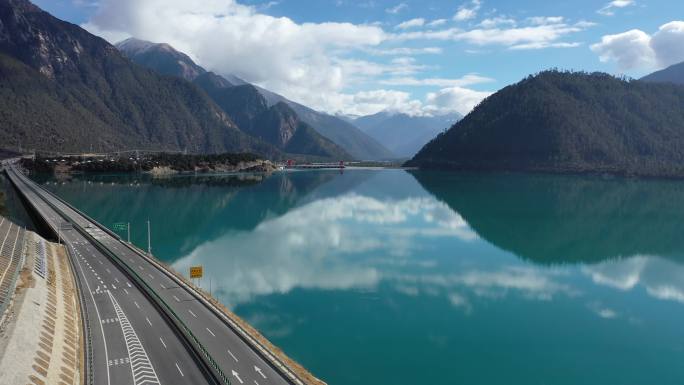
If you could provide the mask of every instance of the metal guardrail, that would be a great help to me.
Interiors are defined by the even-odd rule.
[[[43,200],[47,204],[68,222],[72,224],[79,233],[91,242],[94,246],[108,257],[133,278],[132,280],[162,313],[184,337],[190,345],[194,352],[207,367],[217,383],[221,380],[223,384],[231,385],[230,380],[221,369],[215,359],[211,356],[209,352],[169,305],[131,268],[117,256],[109,250],[106,246],[96,239],[55,205],[44,198]],[[25,182],[23,183],[38,196],[40,196],[34,187]]]
[[[94,385],[93,353],[92,342],[92,335],[89,315],[85,307],[85,298],[84,291],[79,274],[78,275],[74,261],[76,257],[72,245],[67,245],[66,249],[70,256],[66,259],[68,259],[74,273],[74,279],[77,289],[79,297],[79,306],[81,313],[81,321],[83,325],[85,348],[85,376],[86,380],[85,384],[90,385]]]

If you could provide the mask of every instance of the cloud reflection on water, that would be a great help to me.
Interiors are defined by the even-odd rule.
[[[251,232],[237,231],[224,234],[221,238],[202,244],[173,265],[178,271],[187,271],[190,265],[203,264],[209,275],[220,279],[218,294],[229,307],[250,300],[255,296],[287,292],[296,288],[341,289],[359,289],[375,287],[380,281],[382,273],[379,268],[354,256],[361,254],[384,258],[388,255],[398,257],[410,255],[421,244],[415,241],[415,237],[456,237],[464,241],[471,241],[477,238],[462,218],[441,202],[425,197],[382,201],[371,197],[349,194],[340,197],[318,200],[292,210],[282,216],[264,221]]]
[[[684,266],[670,260],[656,256],[637,255],[632,257],[605,261],[595,265],[585,266],[582,270],[596,283],[624,291],[629,291],[641,286],[651,296],[658,299],[684,303]]]

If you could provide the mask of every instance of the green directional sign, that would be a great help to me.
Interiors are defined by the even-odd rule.
[[[113,230],[116,231],[126,231],[127,229],[127,224],[125,223],[114,223],[113,226]]]

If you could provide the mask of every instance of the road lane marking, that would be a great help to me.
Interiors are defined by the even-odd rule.
[[[238,360],[234,354],[229,350],[228,351],[229,355],[237,362],[238,362]]]
[[[148,276],[152,279],[154,279],[154,276],[152,274],[148,273]]]
[[[216,337],[216,335],[208,328],[205,329],[213,336]]]
[[[232,375],[242,384],[243,382],[244,381],[240,378],[239,373],[234,370],[232,370]]]
[[[148,317],[145,317],[146,320],[150,327],[152,326],[152,325]]]
[[[197,318],[197,315],[193,312],[191,311],[193,310],[188,309],[188,311],[193,317]]]
[[[125,287],[124,289],[123,289],[126,294],[129,295],[129,293]]]
[[[131,282],[128,282],[126,283],[129,288],[130,288],[133,286],[129,283]]]
[[[135,305],[137,309],[140,309],[140,307],[136,301],[134,301],[134,305]]]
[[[180,301],[177,296],[174,295],[173,297],[177,302],[181,302]]]
[[[110,376],[110,372],[108,363],[109,361],[107,347],[106,339],[104,331],[104,328],[102,324],[102,320],[97,303],[92,293],[92,290],[88,281],[86,277],[81,263],[77,260],[79,268],[83,277],[87,287],[90,292],[91,299],[95,309],[98,320],[100,320],[99,324],[103,340],[104,351],[105,355],[105,363],[107,366],[107,384],[110,385],[111,383]]]
[[[263,373],[261,369],[255,365],[254,368],[255,371],[260,374],[262,378],[266,379],[267,378]]]
[[[124,338],[131,366],[132,376],[133,374],[134,385],[151,384],[155,384],[159,385],[160,383],[155,370],[138,336],[127,317],[110,291],[107,292],[117,314]]]
[[[160,284],[160,286],[162,289],[166,289],[166,287],[162,284]]]
[[[182,377],[184,377],[184,375],[179,366],[178,363],[175,363],[175,365]]]
[[[160,341],[166,350],[167,347],[165,343],[162,338],[163,337],[159,337]]]

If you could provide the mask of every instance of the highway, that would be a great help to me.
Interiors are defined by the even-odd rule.
[[[164,318],[158,303],[152,303],[136,285],[131,273],[119,268],[108,252],[113,254],[139,277],[167,304],[204,347],[231,384],[270,385],[303,384],[294,374],[283,368],[280,362],[223,314],[203,299],[191,288],[168,272],[155,260],[129,245],[39,186],[12,167],[7,167],[7,174],[21,193],[62,239],[72,251],[77,272],[82,282],[92,339],[93,376],[96,384],[197,384],[212,383],[206,367],[197,363],[197,356]],[[76,230],[68,221],[86,230],[88,237]]]

